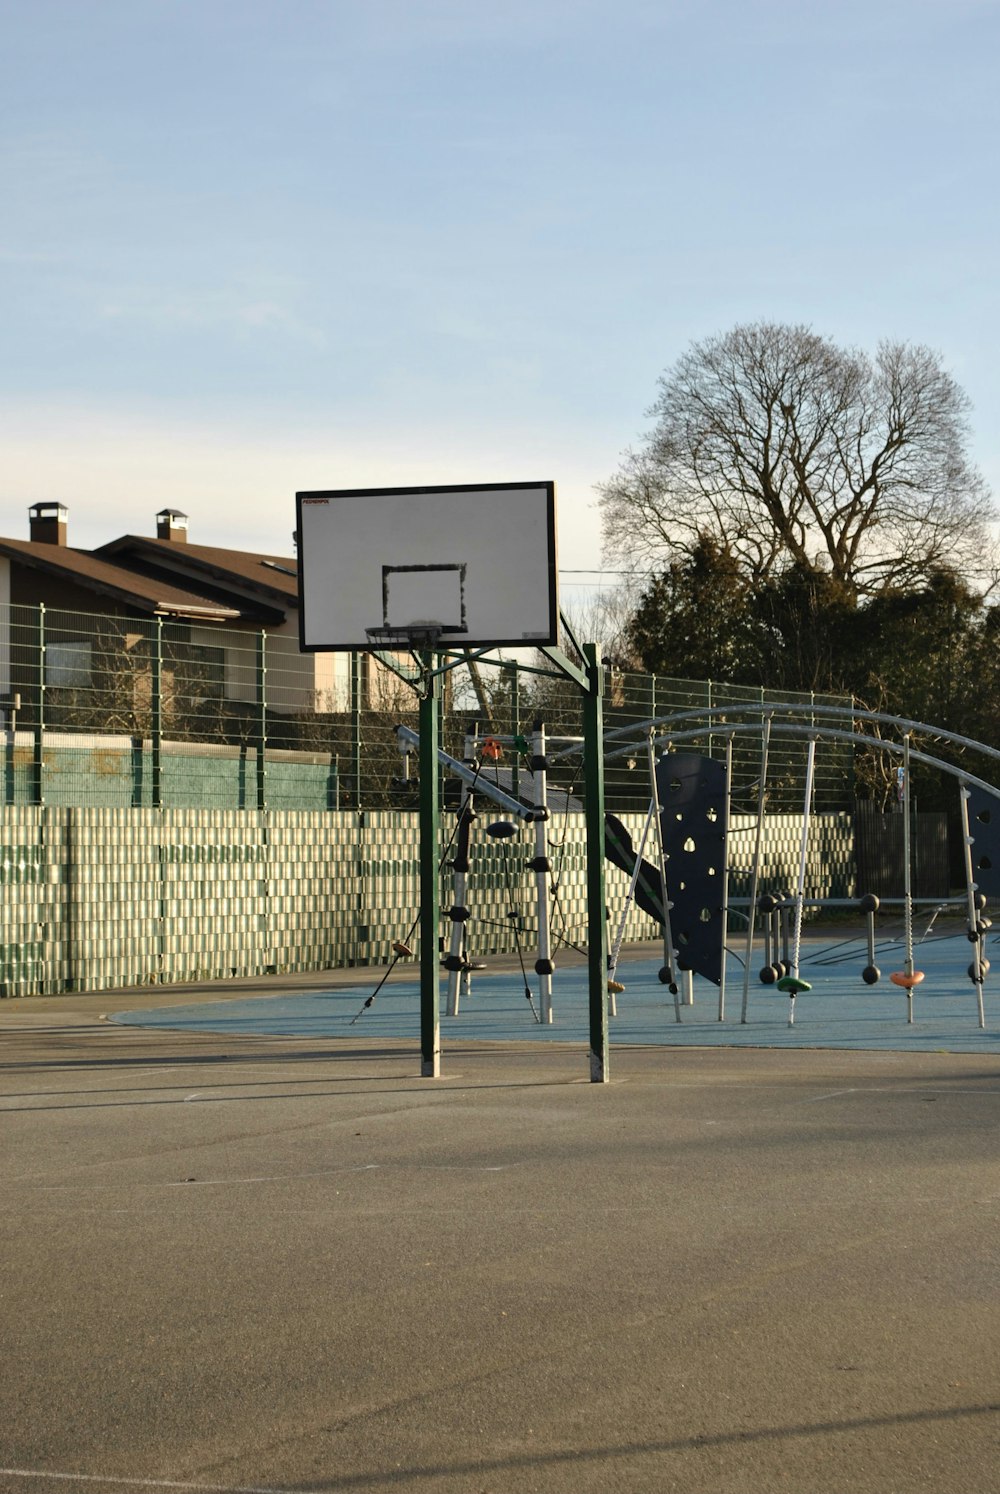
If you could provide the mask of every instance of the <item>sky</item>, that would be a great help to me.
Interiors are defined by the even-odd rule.
[[[188,513],[191,540],[291,555],[297,489],[555,480],[563,597],[603,584],[597,491],[647,429],[657,382],[692,342],[756,319],[803,323],[838,342],[873,350],[883,337],[930,345],[972,399],[972,456],[1000,493],[1000,305],[997,288],[1000,205],[1000,0],[227,0],[0,0],[0,535],[26,539],[30,503],[58,499],[69,508],[69,543],[89,548],[127,532],[153,534],[161,506]]]

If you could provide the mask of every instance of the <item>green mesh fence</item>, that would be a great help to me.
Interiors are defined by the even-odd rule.
[[[0,635],[0,706],[4,708],[0,803],[97,807],[263,809],[407,808],[395,728],[400,721],[416,724],[416,695],[404,675],[416,672],[403,658],[394,669],[370,655],[302,655],[295,635],[241,631],[224,626],[15,606],[8,608]],[[607,752],[607,806],[618,813],[643,810],[649,798],[649,774],[640,727],[679,712],[713,710],[700,735],[676,745],[721,757],[731,739],[734,812],[755,810],[760,763],[759,732],[727,732],[726,706],[766,705],[780,722],[782,705],[844,704],[843,697],[790,695],[607,670],[604,721],[608,734],[635,726],[634,750]],[[460,757],[469,730],[515,736],[543,719],[550,738],[576,739],[582,734],[582,700],[574,683],[511,661],[500,667],[461,668],[447,677],[440,734],[447,750]],[[801,807],[806,743],[774,736],[768,769],[769,811],[794,812]],[[815,808],[844,810],[853,800],[853,753],[849,745],[822,742],[817,751]],[[555,757],[553,785],[573,790],[580,782],[579,754]],[[677,722],[677,734],[697,723]]]
[[[396,725],[418,721],[411,665],[360,655],[301,655],[296,637],[161,619],[12,606],[0,630],[0,882],[0,996],[296,971],[384,961],[417,916],[420,852],[414,789],[403,786]],[[586,938],[587,912],[584,816],[558,807],[560,788],[582,793],[582,699],[575,684],[510,660],[499,668],[464,666],[447,677],[441,724],[442,745],[461,758],[468,733],[517,736],[542,719],[549,737],[554,810],[550,831],[554,881],[552,923],[557,950]],[[649,797],[646,725],[683,710],[717,711],[684,746],[721,756],[731,747],[734,765],[733,893],[743,891],[760,764],[759,736],[735,733],[736,705],[765,703],[779,721],[782,704],[822,704],[826,697],[783,697],[608,670],[605,677],[606,730],[630,729],[624,752],[607,751],[607,802],[639,837]],[[535,933],[530,831],[502,850],[479,834],[469,892],[473,952],[511,951]],[[838,896],[850,891],[853,871],[851,748],[819,744],[814,841],[809,868],[809,892]],[[806,743],[775,738],[769,769],[769,876],[787,883],[795,871]],[[608,866],[608,906],[613,921],[626,909],[627,877]],[[656,928],[632,907],[627,938],[652,937]],[[448,868],[442,868],[442,908],[451,901]],[[442,849],[455,820],[443,815]],[[508,748],[504,771],[518,766]]]

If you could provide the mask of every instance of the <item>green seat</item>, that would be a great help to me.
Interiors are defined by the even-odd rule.
[[[793,996],[805,991],[811,990],[811,984],[792,975],[788,975],[780,978],[776,983],[776,988]]]

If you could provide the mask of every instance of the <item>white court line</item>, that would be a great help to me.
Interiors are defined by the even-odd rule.
[[[160,1489],[194,1491],[198,1494],[296,1494],[295,1489],[257,1486],[223,1486],[172,1480],[140,1479],[73,1473],[67,1473],[11,1468],[0,1468],[0,1476],[52,1481],[77,1482],[109,1486],[121,1489]]]
[[[286,1183],[308,1178],[335,1177],[378,1170],[453,1172],[474,1172],[497,1173],[508,1170],[512,1164],[445,1164],[367,1163],[334,1168],[270,1175],[256,1175],[227,1178],[179,1179],[160,1182],[69,1183],[39,1184],[36,1191],[126,1191],[130,1189],[151,1190],[167,1188],[184,1188],[218,1186],[241,1186],[268,1183]],[[28,1184],[32,1179],[13,1179],[13,1183]]]
[[[453,1171],[497,1173],[508,1169],[508,1164],[461,1165],[455,1164],[420,1164],[392,1163],[388,1164],[368,1163],[341,1168],[288,1174],[252,1176],[247,1177],[195,1179],[191,1181],[176,1181],[142,1186],[179,1188],[197,1186],[233,1186],[276,1182],[281,1183],[312,1177],[335,1176],[376,1170],[449,1172]]]
[[[893,1095],[919,1095],[928,1093],[950,1095],[992,1096],[1000,1092],[994,1087],[960,1088],[952,1086],[938,1086],[930,1084],[914,1086],[868,1086],[847,1088],[825,1093],[792,1103],[796,1105],[811,1104],[850,1094]]]
[[[809,1104],[816,1103],[845,1095],[854,1094],[860,1091],[856,1088],[852,1087],[835,1091],[828,1092],[799,1101],[794,1103],[801,1104]]]

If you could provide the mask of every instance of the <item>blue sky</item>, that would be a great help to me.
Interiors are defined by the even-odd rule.
[[[836,340],[871,348],[885,336],[934,346],[973,400],[973,454],[1000,491],[997,253],[1000,96],[1000,2],[992,0],[424,0],[0,0],[0,327],[0,534],[26,537],[28,504],[57,497],[70,507],[70,543],[92,546],[127,530],[152,534],[155,510],[167,504],[190,514],[192,540],[289,553],[297,488],[554,479],[559,487],[560,559],[569,589],[601,558],[594,485],[614,472],[621,450],[641,438],[658,377],[692,341],[756,318],[804,322]]]

